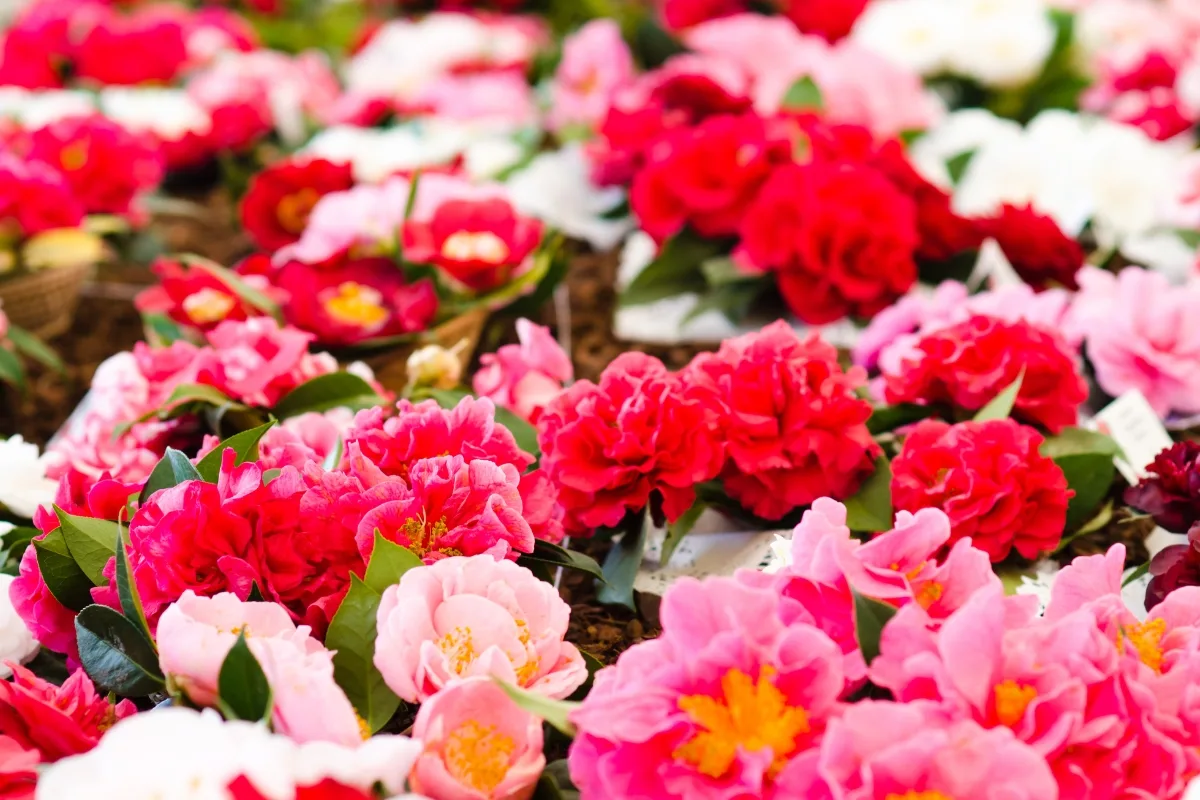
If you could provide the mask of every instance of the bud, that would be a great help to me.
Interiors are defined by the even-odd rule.
[[[465,346],[465,339],[450,349],[434,344],[419,349],[410,355],[406,364],[408,379],[408,388],[426,387],[440,389],[452,389],[460,384],[463,369],[459,354]]]

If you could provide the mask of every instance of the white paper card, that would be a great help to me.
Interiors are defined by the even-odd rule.
[[[717,513],[710,510],[703,513],[690,533],[681,541],[667,566],[660,563],[662,544],[666,530],[652,528],[648,531],[643,563],[633,583],[637,591],[661,596],[674,581],[683,576],[699,578],[711,575],[727,576],[742,568],[759,569],[767,565],[776,531],[752,532],[729,531],[736,523]]]
[[[1113,438],[1122,449],[1126,457],[1114,459],[1115,464],[1127,481],[1133,485],[1144,475],[1146,469],[1158,454],[1172,444],[1171,437],[1159,418],[1140,391],[1132,390],[1123,394],[1098,413],[1089,423],[1089,427]]]

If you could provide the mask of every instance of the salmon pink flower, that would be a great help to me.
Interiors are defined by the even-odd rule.
[[[251,179],[241,206],[241,217],[243,225],[259,247],[273,251],[298,240],[304,231],[313,208],[322,197],[333,192],[350,190],[354,184],[350,164],[335,164],[320,158],[302,162],[285,161],[269,166]]]
[[[363,495],[364,502],[373,508],[363,516],[358,526],[356,539],[364,560],[368,560],[373,549],[375,532],[411,550],[428,563],[451,556],[487,554],[495,558],[516,558],[520,552],[532,552],[535,538],[522,513],[522,501],[519,491],[520,475],[511,464],[500,465],[484,460],[465,461],[460,455],[419,460],[411,466],[407,481],[392,478],[369,488]]]
[[[814,335],[803,340],[782,320],[759,331],[725,341],[718,352],[698,355],[683,373],[686,381],[712,389],[725,411],[720,426],[727,443],[728,461],[721,476],[728,494],[757,516],[776,520],[824,495],[842,499],[854,493],[863,479],[873,471],[875,458],[881,453],[864,424],[872,411],[868,402],[856,396],[855,389],[866,381],[862,369],[842,372],[835,349]]]
[[[586,665],[575,646],[565,641],[570,610],[552,585],[539,580],[524,567],[488,556],[449,557],[406,572],[398,584],[385,590],[379,609],[374,661],[390,688],[409,702],[423,702],[458,681],[477,675],[491,676],[559,700],[568,696],[587,679]]]
[[[480,367],[473,379],[473,387],[477,396],[490,398],[498,406],[507,409],[530,421],[535,421],[544,406],[563,389],[563,384],[573,380],[574,370],[570,359],[546,327],[537,325],[523,318],[516,321],[519,344],[501,346],[495,354],[485,354],[480,357]]]
[[[517,706],[495,682],[485,677],[473,677],[451,685],[422,704],[413,727],[413,737],[422,743],[424,751],[414,766],[410,782],[414,790],[434,797],[476,800],[516,800],[531,794],[545,764],[541,720]]]
[[[788,791],[789,774],[802,766],[834,713],[844,682],[837,645],[818,629],[800,620],[791,620],[776,592],[748,587],[728,578],[695,579],[684,577],[668,588],[661,606],[662,636],[635,645],[620,656],[616,664],[597,672],[591,692],[570,717],[579,730],[568,755],[571,773],[585,800],[615,797],[706,798],[754,796],[767,799],[806,796]]]
[[[557,486],[568,517],[589,528],[618,525],[627,510],[639,511],[647,506],[654,492],[662,497],[662,509],[668,520],[675,520],[694,503],[696,485],[717,475],[726,457],[717,429],[718,411],[710,392],[689,385],[679,376],[668,372],[661,362],[640,352],[620,354],[602,373],[599,384],[580,380],[549,403],[538,421],[539,442],[543,451],[541,467]]]

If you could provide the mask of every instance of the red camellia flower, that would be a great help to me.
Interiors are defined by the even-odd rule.
[[[187,63],[188,57],[184,17],[169,8],[148,8],[128,13],[102,7],[104,14],[93,13],[92,23],[74,50],[76,75],[101,85],[133,85],[145,83],[171,83]]]
[[[248,304],[227,284],[211,272],[201,269],[189,269],[173,259],[158,258],[150,268],[159,277],[159,284],[143,290],[135,299],[135,304],[141,313],[163,313],[175,321],[206,332],[227,320],[244,320],[251,316],[260,316],[263,312]],[[263,282],[254,288],[265,290],[269,287]]]
[[[678,130],[660,139],[649,151],[648,162],[635,177],[630,194],[630,203],[642,229],[661,242],[680,232],[688,224],[704,237],[717,237],[735,234],[758,190],[774,168],[791,158],[791,144],[784,136],[771,134],[766,123],[755,114],[739,116],[714,116],[694,127]]]
[[[24,748],[12,737],[0,734],[0,798],[7,800],[34,800],[37,780],[37,766],[40,760],[37,751]]]
[[[687,510],[695,500],[695,485],[718,475],[726,456],[716,427],[720,411],[711,392],[688,385],[680,376],[670,373],[658,359],[634,351],[620,355],[603,371],[598,385],[586,380],[575,383],[551,401],[538,421],[538,437],[543,453],[541,467],[559,488],[559,499],[571,519],[588,528],[617,525],[628,510],[644,509],[654,493],[661,495],[663,513],[672,522]]]
[[[297,261],[288,262],[279,272],[277,283],[287,288],[288,298],[284,305],[284,313],[289,323],[313,334],[320,343],[328,345],[351,344],[373,338],[425,330],[432,324],[438,307],[437,293],[428,278],[409,285],[395,263],[385,258],[367,258],[350,261],[331,270]]]
[[[946,404],[965,411],[977,411],[1023,376],[1012,414],[1017,419],[1042,426],[1054,433],[1077,422],[1079,406],[1087,399],[1087,384],[1078,372],[1068,347],[1055,333],[1021,321],[1009,324],[987,316],[975,316],[963,322],[923,336],[895,374],[885,374],[886,400],[891,403]]]
[[[732,15],[746,10],[746,3],[742,0],[659,0],[660,12],[667,27],[672,30],[681,30],[720,17]]]
[[[1074,289],[1078,288],[1075,275],[1084,264],[1085,256],[1084,250],[1076,240],[1066,235],[1052,218],[1038,213],[1029,206],[1015,206],[1006,203],[998,215],[979,221],[984,236],[995,239],[1016,271],[1025,282],[1038,289],[1056,285]]]
[[[789,18],[804,33],[818,35],[832,42],[840,40],[849,34],[853,26],[868,4],[868,0],[774,0],[780,12]]]
[[[292,800],[373,800],[375,793],[344,785],[331,778],[326,778],[317,783],[296,787]],[[270,800],[267,795],[262,794],[246,776],[240,776],[227,787],[231,800]]]
[[[408,221],[403,230],[405,258],[410,262],[436,265],[452,278],[472,291],[488,291],[505,283],[525,265],[527,259],[542,240],[542,224],[537,220],[519,215],[508,201],[496,198],[485,200],[448,200],[439,206],[428,221]]]
[[[862,165],[817,162],[781,167],[774,172],[747,211],[741,227],[742,243],[734,257],[750,269],[774,272],[783,298],[798,317],[809,324],[827,324],[849,315],[870,317],[902,296],[917,279],[914,253],[918,243],[916,213],[913,201],[901,194],[881,172]]]
[[[723,407],[720,429],[726,440],[728,460],[721,476],[728,494],[754,514],[769,519],[778,519],[822,496],[842,499],[853,494],[872,470],[881,451],[864,424],[871,413],[871,404],[855,395],[855,389],[865,383],[865,373],[857,368],[845,373],[838,363],[837,350],[814,335],[803,341],[784,321],[778,321],[760,331],[723,342],[718,352],[698,355],[683,373],[684,381],[713,390]]]
[[[1174,533],[1189,532],[1200,520],[1200,443],[1186,440],[1172,445],[1158,454],[1146,469],[1147,475],[1138,484],[1127,489],[1124,498],[1126,503],[1153,516],[1156,524]]]
[[[46,164],[28,161],[12,154],[0,152],[0,236],[27,237],[50,229],[79,227],[83,219],[84,209],[60,172]]]
[[[901,452],[892,462],[892,496],[895,509],[914,512],[926,507],[943,510],[951,521],[951,537],[947,545],[970,536],[974,546],[988,553],[993,562],[1001,562],[1014,548],[1023,558],[1034,559],[1051,551],[1058,545],[1064,529],[1069,498],[1073,496],[1061,467],[1038,452],[1044,438],[1035,430],[1009,419],[965,423],[953,425],[928,419],[914,426],[906,438]]]
[[[128,699],[114,705],[103,695],[98,693],[85,672],[79,668],[59,687],[36,676],[26,668],[9,662],[14,678],[10,681],[0,681],[0,730],[20,747],[37,752],[43,764],[91,750],[105,731],[118,721],[136,712],[135,706]]]
[[[83,203],[86,212],[126,215],[136,211],[133,205],[139,194],[156,187],[163,177],[164,165],[156,148],[144,137],[135,135],[100,114],[65,118],[33,131],[31,135],[29,157],[46,163],[60,170],[77,198]]]
[[[1154,556],[1150,562],[1148,572],[1151,577],[1146,587],[1145,607],[1148,611],[1160,603],[1174,590],[1187,586],[1200,586],[1200,524],[1189,529],[1186,543],[1167,546]]]
[[[304,162],[285,161],[269,166],[251,179],[241,206],[241,220],[246,230],[259,246],[271,252],[298,240],[306,225],[309,215],[319,199],[329,193],[351,189],[354,184],[351,165],[334,163],[323,159],[315,159]]]

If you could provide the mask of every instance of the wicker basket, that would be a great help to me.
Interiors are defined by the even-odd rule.
[[[449,349],[465,339],[468,345],[458,353],[465,373],[489,316],[487,309],[479,308],[448,320],[430,331],[418,342],[361,359],[371,367],[377,380],[385,389],[400,393],[408,384],[407,361],[410,355],[420,347],[430,344],[438,344]]]
[[[93,263],[45,269],[0,281],[0,307],[13,324],[25,329],[43,339],[49,339],[64,333],[71,327],[83,285],[91,278],[95,269]]]

